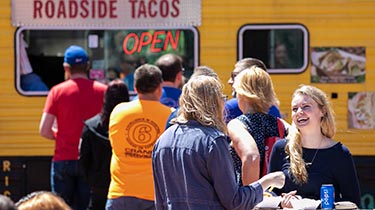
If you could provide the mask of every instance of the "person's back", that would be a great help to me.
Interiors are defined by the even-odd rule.
[[[228,84],[232,87],[235,80],[235,79],[240,72],[253,66],[259,67],[264,70],[266,71],[267,70],[266,66],[261,60],[254,58],[245,58],[241,60],[240,60],[235,64],[235,68],[231,74],[230,79],[229,77]],[[233,98],[227,101],[226,100],[225,106],[226,116],[225,120],[227,123],[231,120],[234,119],[242,114],[243,114],[238,105],[238,100],[236,97],[236,92],[233,90],[232,94]],[[280,117],[282,117],[278,107],[279,102],[278,101],[276,97],[275,100],[269,108],[268,113],[276,117],[282,118]]]
[[[155,149],[153,153],[153,160],[156,203],[156,209],[172,209],[180,210],[187,209],[210,209],[221,210],[228,206],[226,202],[231,195],[231,190],[226,187],[235,185],[235,180],[226,180],[224,185],[224,179],[220,179],[220,173],[226,174],[229,170],[220,168],[223,166],[228,166],[231,161],[227,150],[228,144],[224,133],[215,128],[201,125],[197,121],[191,120],[184,124],[179,123],[172,126],[162,134],[159,140],[155,145]],[[221,189],[229,194],[227,198],[221,197],[220,192],[215,191],[214,181],[220,181]],[[219,151],[211,152],[209,148],[213,148]],[[223,205],[219,200],[223,199]],[[216,160],[211,162],[210,159]]]
[[[225,120],[227,123],[231,120],[243,114],[238,105],[238,99],[236,98],[232,98],[226,102],[225,105],[225,109],[226,113]],[[276,117],[282,118],[282,116],[277,106],[275,105],[273,105],[269,108],[268,113],[269,114]]]
[[[268,137],[282,137],[286,134],[285,130],[285,126],[281,123],[283,131],[279,132],[279,121],[277,117],[267,114],[268,109],[274,102],[276,97],[271,78],[267,72],[257,66],[253,66],[242,71],[237,77],[233,85],[233,87],[237,94],[239,107],[244,114],[230,121],[228,125],[229,136],[232,142],[231,152],[233,157],[237,179],[240,185],[247,185],[266,173],[266,169],[263,168],[264,163],[268,163],[265,160],[266,143]]]
[[[106,207],[108,209],[154,209],[154,192],[151,165],[151,153],[155,142],[164,130],[165,125],[168,118],[172,111],[171,108],[160,103],[160,98],[162,94],[162,81],[161,72],[157,66],[146,64],[138,67],[134,74],[135,82],[135,89],[138,94],[138,99],[130,102],[122,103],[115,107],[110,116],[109,131],[109,136],[112,148],[111,175],[111,180]],[[133,203],[141,203],[139,206]]]
[[[179,106],[178,103],[179,96],[181,95],[181,91],[180,86],[183,81],[183,74],[182,59],[180,56],[173,54],[165,54],[159,58],[155,63],[159,68],[162,72],[163,80],[163,94],[160,100],[162,104],[175,108]]]
[[[260,177],[267,173],[267,169],[262,167],[269,164],[264,162],[270,158],[266,158],[266,152],[270,153],[272,146],[272,144],[270,148],[266,143],[267,138],[279,137],[281,138],[286,136],[285,128],[282,123],[280,125],[279,122],[281,122],[278,118],[269,114],[259,112],[255,113],[249,113],[238,116],[236,119],[243,123],[247,130],[253,138],[259,151],[260,157]],[[239,185],[243,185],[241,177],[242,161],[233,147],[230,147],[231,156],[232,156],[236,174],[236,180]],[[278,126],[281,125],[281,127]]]
[[[100,117],[100,114],[99,114],[85,121],[85,125],[83,129],[81,140],[80,149],[80,158],[79,160],[85,176],[89,183],[91,188],[95,187],[100,188],[108,187],[110,182],[110,173],[109,175],[110,162],[112,151],[108,136],[108,129],[105,129],[102,125]],[[108,171],[106,170],[108,167]]]
[[[100,83],[83,78],[77,78],[68,80],[53,87],[50,92],[46,102],[45,112],[55,115],[58,128],[58,132],[56,135],[56,148],[54,156],[54,160],[78,160],[78,146],[83,126],[84,120],[88,119],[99,113],[102,107],[104,93],[106,86]]]
[[[91,195],[89,209],[92,210],[103,210],[105,208],[110,180],[110,165],[112,150],[108,136],[108,128],[110,115],[114,107],[120,103],[129,101],[129,93],[126,85],[121,79],[115,79],[110,82],[105,93],[103,107],[101,112],[93,117],[85,121],[85,125],[82,132],[80,148],[80,157],[79,162],[85,177],[89,181]]]
[[[51,170],[51,185],[52,191],[60,194],[65,201],[75,209],[86,209],[88,204],[89,194],[89,190],[87,184],[83,179],[82,175],[78,169],[79,148],[78,148],[82,130],[84,125],[84,121],[99,113],[102,107],[104,94],[107,86],[98,82],[89,80],[87,74],[89,64],[87,54],[85,50],[78,46],[71,46],[65,51],[64,64],[64,69],[66,74],[69,79],[51,88],[46,100],[40,125],[40,135],[49,139],[55,140],[55,150]]]
[[[114,198],[120,196],[123,192],[128,196],[134,196],[149,200],[153,200],[153,190],[151,172],[151,162],[150,157],[153,145],[157,138],[163,132],[166,121],[172,110],[156,101],[138,100],[130,102],[121,104],[114,109],[111,116],[110,133],[110,137],[114,155],[112,158],[119,158],[121,161],[112,162],[111,169],[112,177],[118,177],[120,180],[113,179],[111,183],[109,197]],[[126,134],[118,131],[123,129]]]

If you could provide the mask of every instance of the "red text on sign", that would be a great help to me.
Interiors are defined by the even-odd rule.
[[[175,18],[179,16],[180,14],[180,0],[148,0],[150,1],[142,0],[129,0],[129,1],[131,5],[131,17],[134,18],[151,18],[160,17],[165,18],[170,17]]]
[[[157,52],[166,51],[169,45],[172,49],[177,50],[179,40],[180,36],[180,32],[178,29],[174,35],[171,31],[156,31],[153,33],[146,31],[148,32],[143,32],[139,35],[135,34],[136,33],[131,33],[126,36],[123,43],[123,49],[126,55],[127,54],[132,54],[136,52],[140,53],[144,47],[149,47],[150,52],[156,53]],[[128,43],[135,43],[131,46],[128,46]]]
[[[33,5],[33,18],[36,19],[50,18],[48,19],[57,18],[65,19],[86,18],[117,18],[117,6],[118,0],[84,0],[80,1],[72,0],[67,1],[63,0],[56,1],[50,0],[45,1],[39,0],[34,0]]]

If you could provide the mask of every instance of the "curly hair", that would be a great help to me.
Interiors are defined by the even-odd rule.
[[[178,112],[178,115],[175,121],[179,123],[185,123],[189,120],[195,120],[201,124],[205,126],[215,127],[225,133],[227,133],[227,129],[224,120],[224,103],[222,89],[222,85],[219,80],[213,77],[209,76],[201,75],[202,76],[197,76],[190,80],[184,85],[180,99],[180,108]]]

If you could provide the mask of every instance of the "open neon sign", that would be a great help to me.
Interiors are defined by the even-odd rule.
[[[129,54],[139,53],[143,51],[141,50],[148,48],[150,52],[155,53],[165,51],[170,47],[174,50],[177,50],[180,37],[180,30],[176,30],[174,34],[172,31],[156,31],[152,32],[146,31],[139,34],[134,33],[130,33],[124,38],[123,47],[125,54]]]

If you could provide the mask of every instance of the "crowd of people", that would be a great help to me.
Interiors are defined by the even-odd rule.
[[[302,85],[296,89],[291,99],[292,123],[283,120],[278,109],[279,103],[271,78],[263,62],[254,58],[246,58],[237,62],[228,82],[233,91],[230,101],[223,92],[223,84],[213,69],[207,66],[197,66],[191,78],[184,84],[183,79],[184,72],[182,58],[174,54],[163,55],[153,64],[143,64],[133,71],[134,84],[131,88],[122,80],[115,78],[107,85],[88,79],[89,60],[86,52],[81,46],[71,46],[65,51],[64,64],[67,80],[51,88],[47,97],[40,124],[40,135],[55,141],[55,152],[52,160],[51,175],[51,192],[40,191],[29,194],[16,203],[6,198],[0,198],[0,205],[9,206],[3,209],[104,209],[108,210],[129,209],[136,210],[171,209],[252,209],[263,200],[263,192],[272,188],[273,195],[281,196],[280,208],[292,208],[291,200],[301,198],[320,199],[320,185],[333,184],[335,191],[335,201],[350,201],[360,206],[360,188],[352,155],[347,147],[333,138],[335,134],[334,112],[325,93],[314,86]],[[131,101],[128,91],[133,89],[138,95]],[[275,140],[271,143],[267,142],[270,138]]]

